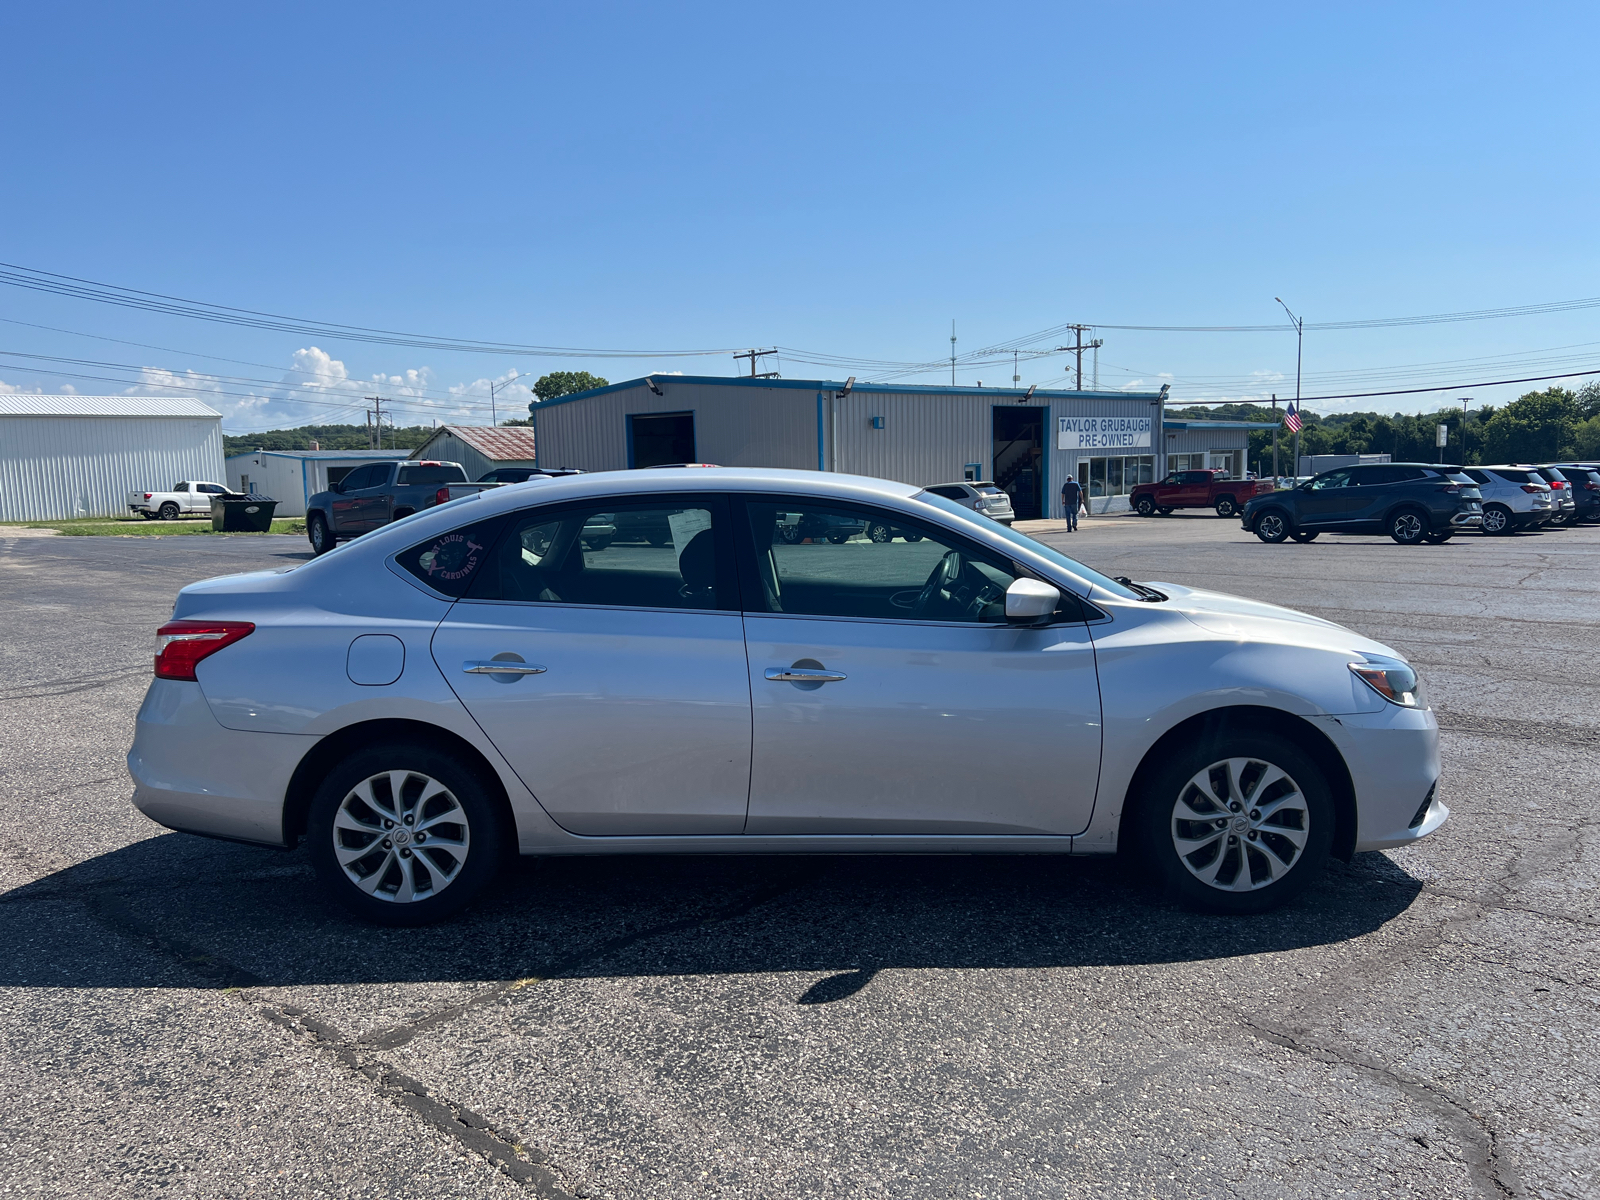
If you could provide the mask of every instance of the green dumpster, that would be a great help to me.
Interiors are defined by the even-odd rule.
[[[266,496],[251,493],[242,495],[213,495],[210,500],[213,530],[219,532],[270,532],[274,512],[278,501]]]

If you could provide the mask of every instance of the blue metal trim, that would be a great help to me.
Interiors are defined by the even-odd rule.
[[[752,379],[740,376],[671,376],[649,376],[665,389],[680,384],[830,391],[841,391],[845,384],[835,381],[787,379]],[[852,386],[854,392],[885,394],[969,395],[996,398],[1026,397],[1026,389],[902,385],[857,383]],[[1075,399],[1097,401],[1151,401],[1159,398],[1159,393],[1118,392],[1113,393],[1036,389],[1033,395],[1041,400],[1054,399]],[[637,379],[539,402],[538,409],[570,403],[624,390],[647,387],[645,376]]]
[[[818,472],[825,471],[825,435],[824,396],[822,391],[818,390],[816,397],[817,415],[817,450]]]

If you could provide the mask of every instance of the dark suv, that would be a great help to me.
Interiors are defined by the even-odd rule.
[[[1576,503],[1576,521],[1589,522],[1600,520],[1600,468],[1575,464],[1556,464],[1561,473],[1573,486],[1573,496]]]
[[[1243,527],[1266,542],[1280,542],[1287,538],[1308,543],[1324,532],[1389,536],[1405,546],[1424,541],[1441,544],[1463,529],[1476,528],[1482,521],[1481,495],[1475,482],[1452,467],[1427,464],[1390,463],[1357,465],[1325,472],[1294,488],[1257,496],[1247,503],[1242,514]]]

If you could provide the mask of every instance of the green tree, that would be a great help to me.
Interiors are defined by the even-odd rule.
[[[1489,462],[1546,462],[1562,458],[1574,442],[1579,414],[1576,394],[1564,388],[1552,387],[1540,392],[1530,392],[1496,411],[1482,429],[1485,456]]]
[[[1589,380],[1576,391],[1575,398],[1579,420],[1584,421],[1600,416],[1600,380]]]
[[[545,401],[562,396],[607,386],[609,381],[585,371],[570,372],[559,371],[546,374],[535,382],[532,389],[538,401]]]

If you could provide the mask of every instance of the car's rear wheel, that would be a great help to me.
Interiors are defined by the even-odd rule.
[[[319,556],[333,549],[335,541],[328,527],[325,519],[319,514],[314,513],[308,518],[307,527],[307,535],[314,554]]]
[[[168,502],[161,505],[159,511],[159,519],[167,521],[173,520],[177,518],[179,514],[179,507],[174,503]]]
[[[880,522],[873,522],[868,529],[868,538],[875,543],[886,543],[892,541],[894,534],[892,527],[886,523]]]
[[[1428,531],[1427,518],[1420,512],[1413,509],[1404,509],[1389,517],[1389,533],[1394,541],[1403,545],[1414,545],[1420,543]]]
[[[397,926],[422,925],[454,914],[478,897],[497,874],[505,843],[495,806],[474,773],[449,756],[433,749],[396,743],[370,747],[351,756],[329,773],[313,799],[307,824],[308,853],[323,889],[330,897],[369,922]]]
[[[1158,509],[1160,516],[1168,516],[1174,511],[1173,507],[1167,506],[1163,506]]]
[[[1261,514],[1256,519],[1254,533],[1265,543],[1281,543],[1289,536],[1291,529],[1287,516],[1280,510],[1273,509]]]
[[[1291,531],[1290,536],[1295,542],[1303,544],[1309,543],[1315,540],[1321,531],[1318,530],[1297,530]]]
[[[1236,515],[1238,510],[1234,497],[1222,496],[1215,501],[1215,511],[1219,517],[1230,518]]]
[[[1506,535],[1514,532],[1515,524],[1510,510],[1503,505],[1491,504],[1484,507],[1481,528],[1484,533],[1490,535]]]
[[[1136,512],[1142,517],[1151,517],[1155,514],[1156,506],[1153,501],[1149,496],[1141,496],[1136,505]]]
[[[1335,812],[1330,789],[1314,761],[1289,740],[1272,732],[1243,730],[1206,734],[1149,774],[1135,813],[1138,839],[1151,867],[1168,888],[1190,904],[1215,912],[1242,914],[1266,911],[1294,898],[1316,879],[1326,864],[1332,843]]]

